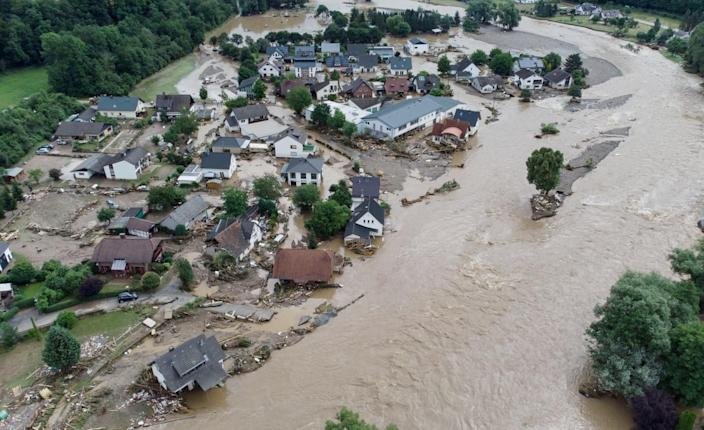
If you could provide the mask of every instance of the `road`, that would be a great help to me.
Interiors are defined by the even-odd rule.
[[[119,308],[131,306],[135,303],[139,304],[158,303],[163,303],[171,299],[175,299],[167,304],[167,308],[176,309],[191,301],[195,296],[187,292],[181,290],[181,281],[175,276],[168,284],[153,293],[145,294],[141,294],[139,299],[135,302],[119,303],[116,297],[107,298],[80,304],[60,311],[48,313],[41,313],[35,308],[26,309],[21,311],[8,322],[16,328],[20,334],[27,332],[32,328],[32,318],[38,328],[42,328],[50,326],[56,319],[60,312],[65,311],[73,311],[78,316],[99,312],[109,312]]]

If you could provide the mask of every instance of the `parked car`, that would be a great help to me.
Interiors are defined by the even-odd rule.
[[[122,292],[118,294],[118,303],[128,302],[130,301],[134,301],[138,299],[138,294],[133,292]]]
[[[44,147],[39,147],[35,152],[35,153],[40,155],[45,154],[49,154],[51,151],[51,149]]]

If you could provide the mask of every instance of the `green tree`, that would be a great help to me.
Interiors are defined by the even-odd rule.
[[[494,2],[490,0],[468,0],[467,15],[476,22],[481,24],[485,24],[492,20],[496,14],[496,10]]]
[[[473,33],[477,32],[479,28],[479,24],[473,18],[469,17],[465,17],[462,23],[463,31],[465,32],[469,32]]]
[[[58,314],[54,324],[69,330],[74,327],[78,320],[78,319],[75,313],[71,311],[63,311]]]
[[[37,274],[37,272],[33,265],[24,257],[19,256],[15,258],[15,262],[13,266],[8,273],[9,277],[9,281],[13,284],[18,285],[25,285],[33,281]]]
[[[688,406],[704,407],[704,324],[699,321],[693,321],[674,328],[671,335],[671,350],[668,357],[666,368],[666,377],[668,384],[674,393]]]
[[[4,348],[9,349],[13,347],[19,340],[19,336],[16,328],[6,322],[2,322],[0,325],[0,343]]]
[[[340,109],[335,109],[334,113],[331,117],[329,121],[329,126],[335,129],[341,129],[344,125],[346,121],[344,113],[339,110]]]
[[[187,235],[188,234],[188,230],[184,224],[178,224],[175,228],[173,232],[174,236],[179,237],[183,237]]]
[[[24,201],[24,194],[19,184],[13,182],[12,186],[12,190],[11,195],[13,200],[18,201]]]
[[[37,168],[29,171],[28,174],[31,180],[36,184],[38,184],[41,179],[43,175],[43,171],[41,169]]]
[[[327,104],[323,103],[316,105],[311,115],[311,122],[319,128],[322,128],[328,126],[331,117],[330,108]]]
[[[53,168],[49,170],[49,177],[55,181],[59,181],[61,176],[61,170],[56,168]]]
[[[185,192],[182,190],[171,185],[166,185],[158,187],[151,187],[148,193],[147,199],[149,207],[159,211],[168,209],[184,201],[185,199]]]
[[[352,204],[352,198],[351,193],[345,181],[341,180],[336,184],[334,184],[329,188],[332,193],[328,199],[335,201],[342,206],[350,208]]]
[[[203,103],[204,102],[208,99],[208,89],[203,86],[202,86],[199,91],[199,97]]]
[[[688,47],[685,56],[685,63],[687,70],[693,72],[693,73],[704,74],[704,22],[697,24],[690,34]]]
[[[575,98],[581,98],[582,96],[582,90],[580,86],[576,85],[573,83],[569,88],[567,94],[572,97]]]
[[[346,138],[351,138],[357,131],[357,127],[354,123],[348,122],[346,121],[341,130],[344,136],[348,137]]]
[[[252,89],[252,95],[255,100],[261,100],[265,97],[266,93],[266,89],[267,89],[265,84],[262,80],[258,79],[255,83]]]
[[[235,188],[229,188],[223,192],[224,208],[226,217],[238,217],[246,211],[247,207],[247,194],[245,191]]]
[[[175,264],[179,278],[180,279],[185,290],[190,290],[195,279],[191,264],[189,261],[183,258],[178,258],[175,262]]]
[[[564,68],[569,74],[576,70],[581,70],[583,67],[583,63],[581,57],[579,53],[575,53],[568,56],[565,62]]]
[[[528,89],[522,89],[520,93],[520,100],[524,102],[529,102],[531,98],[531,91]]]
[[[325,426],[325,430],[379,430],[375,425],[369,424],[359,417],[359,414],[352,411],[344,407],[343,407],[336,417],[335,421],[327,420]],[[391,424],[386,427],[386,430],[399,430],[395,425]]]
[[[62,327],[58,326],[52,326],[49,330],[46,338],[42,356],[46,364],[52,368],[62,370],[66,370],[77,364],[80,358],[80,344],[69,331]]]
[[[116,210],[112,208],[106,207],[100,209],[97,214],[97,217],[100,222],[108,222],[116,216]]]
[[[563,154],[559,151],[544,147],[532,152],[526,163],[528,173],[527,178],[528,182],[536,186],[538,190],[546,194],[557,186],[559,182],[560,172],[564,159]]]
[[[342,229],[346,224],[350,216],[350,212],[349,208],[340,205],[335,201],[329,200],[319,202],[314,205],[311,218],[305,222],[305,226],[308,230],[313,232],[319,238],[324,240],[330,237]]]
[[[543,59],[545,66],[546,71],[549,72],[556,69],[560,67],[562,63],[562,59],[560,55],[553,52],[549,52]]]
[[[328,9],[325,5],[319,4],[316,10],[315,17],[318,17],[319,15],[328,13]]]
[[[330,75],[330,80],[334,81],[338,81],[340,78],[340,74],[337,70],[333,70]]]
[[[298,114],[299,114],[307,107],[311,104],[313,100],[310,92],[307,86],[301,86],[290,90],[286,96],[286,101],[289,107],[293,110]]]
[[[391,15],[386,20],[386,27],[389,32],[390,33],[396,36],[404,37],[408,35],[411,31],[411,26],[404,20],[403,16],[399,15]]]
[[[163,135],[164,141],[174,144],[177,144],[181,142],[185,142],[188,138],[198,130],[198,122],[193,114],[183,114],[178,117]]]
[[[499,75],[503,76],[507,76],[512,73],[513,61],[513,57],[508,53],[504,53],[502,52],[490,57],[492,58],[489,63],[489,66],[493,72]]]
[[[451,65],[449,60],[447,56],[443,55],[438,59],[437,68],[438,72],[443,75],[449,73],[451,69]]]
[[[536,16],[541,17],[550,17],[554,16],[557,12],[558,8],[557,3],[549,0],[540,0],[534,4],[534,12]]]
[[[277,215],[278,210],[275,202],[271,200],[260,198],[258,202],[258,209],[260,213],[264,214],[269,217],[273,217]]]
[[[159,287],[160,283],[160,277],[156,272],[148,271],[142,275],[141,280],[141,288],[147,291],[151,291]]]
[[[227,100],[225,103],[226,109],[228,113],[229,113],[235,108],[243,107],[248,105],[248,101],[246,97],[236,97],[238,98]]]
[[[280,197],[282,188],[280,183],[276,176],[270,175],[266,175],[253,180],[253,194],[258,198],[275,201]]]
[[[672,37],[666,44],[667,50],[675,54],[682,55],[687,52],[688,45],[687,41],[681,38],[677,37]]]
[[[478,49],[471,54],[470,58],[471,62],[475,64],[477,66],[481,66],[487,64],[489,60],[489,58],[485,51]]]
[[[497,18],[502,27],[509,31],[518,26],[520,22],[521,18],[520,13],[515,4],[512,0],[506,0],[499,3],[497,9]]]
[[[302,209],[307,210],[313,207],[316,203],[320,201],[320,191],[317,185],[313,184],[307,184],[299,186],[295,189],[292,198],[293,203]]]

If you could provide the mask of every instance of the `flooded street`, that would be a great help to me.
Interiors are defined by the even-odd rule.
[[[584,399],[577,391],[582,371],[588,365],[583,333],[593,318],[593,307],[605,298],[612,283],[627,269],[668,272],[666,255],[673,246],[689,246],[698,236],[694,225],[703,205],[701,177],[704,107],[698,80],[658,53],[644,48],[638,55],[619,47],[619,40],[583,29],[523,18],[519,30],[576,46],[588,56],[605,60],[623,73],[584,91],[584,98],[603,99],[632,94],[623,106],[612,109],[588,109],[573,113],[564,110],[565,96],[527,105],[512,100],[494,103],[456,86],[454,97],[479,108],[482,103],[494,104],[500,112],[498,123],[482,124],[463,169],[453,169],[433,182],[408,178],[405,189],[387,199],[393,206],[391,217],[395,230],[374,257],[353,263],[337,281],[344,285],[331,298],[339,306],[365,293],[364,298],[301,342],[273,354],[269,363],[255,372],[229,379],[222,401],[200,407],[196,418],[168,424],[169,429],[209,428],[286,429],[318,429],[344,405],[359,411],[367,420],[378,424],[395,423],[402,429],[475,429],[498,428],[560,429],[624,429],[630,426],[627,410],[617,401]],[[545,145],[562,150],[568,160],[583,151],[586,140],[615,127],[631,127],[630,136],[590,174],[576,182],[558,216],[533,223],[528,201],[534,190],[526,181],[525,161],[532,150]],[[461,184],[460,190],[405,208],[397,204],[400,197],[419,195],[452,178]],[[557,122],[559,135],[539,140],[533,137],[546,122]]]

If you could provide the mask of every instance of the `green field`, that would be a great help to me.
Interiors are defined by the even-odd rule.
[[[48,89],[48,79],[47,70],[41,66],[34,68],[28,68],[16,69],[0,73],[0,109],[14,105],[24,98]]]
[[[600,21],[596,23],[592,22],[590,18],[585,16],[573,16],[558,15],[548,18],[536,18],[539,19],[543,19],[566,24],[584,27],[597,31],[612,33],[616,30],[616,26],[612,25],[607,25]],[[638,23],[636,27],[629,29],[624,39],[635,41],[637,32],[645,32],[651,27],[642,23]]]
[[[130,94],[138,97],[146,101],[154,100],[157,94],[166,93],[174,93],[176,84],[196,67],[196,59],[195,54],[190,54],[178,60],[177,60],[154,74],[141,81],[133,90]]]

